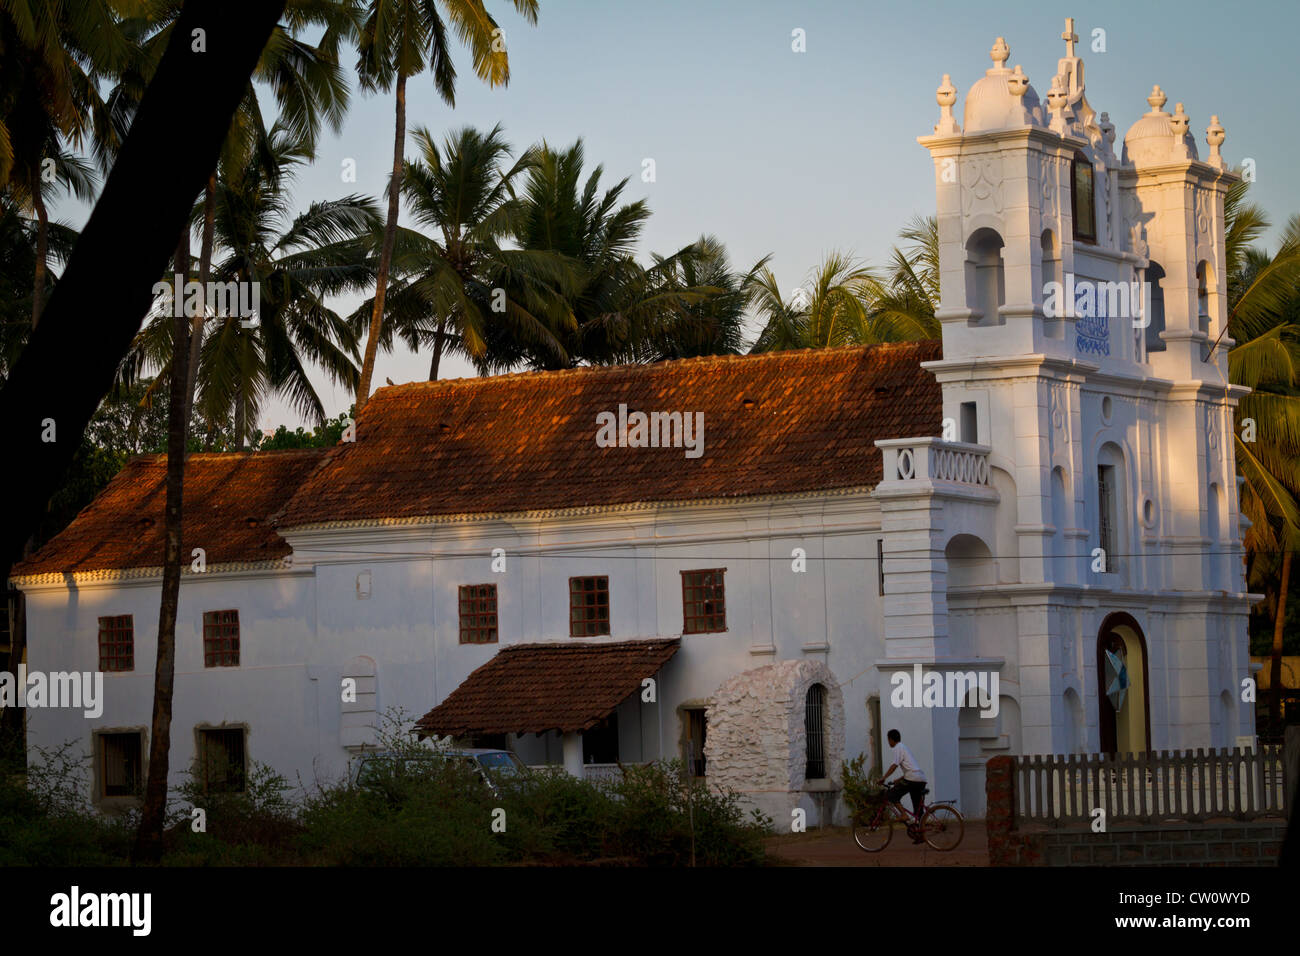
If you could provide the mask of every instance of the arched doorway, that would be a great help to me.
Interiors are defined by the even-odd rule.
[[[1097,662],[1100,751],[1109,754],[1141,753],[1150,750],[1150,730],[1147,653],[1144,635],[1136,620],[1126,613],[1117,612],[1106,616],[1099,630],[1097,645]]]

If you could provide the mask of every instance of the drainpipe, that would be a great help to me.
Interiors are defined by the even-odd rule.
[[[563,759],[563,766],[566,772],[579,779],[584,778],[583,759],[583,736],[581,732],[565,732],[562,737]]]

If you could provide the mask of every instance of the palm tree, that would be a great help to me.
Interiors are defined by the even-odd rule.
[[[633,347],[639,361],[656,361],[711,355],[741,354],[747,346],[744,328],[750,288],[770,260],[768,255],[744,273],[732,269],[726,247],[715,236],[705,235],[671,258],[656,257],[655,266],[650,270],[651,284],[662,304],[657,321]]]
[[[34,274],[40,241],[39,223],[24,215],[17,202],[4,193],[0,193],[0,261],[6,264],[0,272],[0,385],[6,380],[31,331],[32,284],[25,278]],[[77,231],[59,222],[50,222],[46,231],[46,257],[57,262],[66,262],[77,237]],[[47,270],[46,287],[52,287],[57,278],[56,274]]]
[[[767,321],[751,351],[762,352],[806,348],[820,348],[885,341],[880,335],[888,330],[883,323],[878,326],[872,323],[871,302],[878,280],[874,272],[853,258],[833,251],[809,274],[807,283],[785,297],[771,268],[762,268],[750,289],[750,303]]]
[[[522,249],[561,254],[571,265],[577,285],[550,314],[552,332],[563,345],[563,351],[532,349],[527,342],[496,337],[489,340],[492,370],[507,370],[522,364],[535,369],[557,369],[585,362],[600,364],[652,360],[655,354],[652,340],[658,335],[661,347],[668,348],[665,319],[679,312],[687,300],[696,301],[702,296],[687,289],[681,263],[692,246],[667,257],[657,257],[653,266],[645,268],[634,259],[634,249],[650,213],[644,200],[621,204],[627,178],[602,191],[603,166],[597,165],[584,180],[584,146],[580,139],[567,149],[555,150],[543,143],[538,149],[523,195],[523,208],[515,238]]]
[[[515,194],[515,184],[537,161],[531,149],[509,165],[510,150],[498,125],[486,134],[467,126],[448,136],[440,149],[426,128],[414,132],[420,158],[405,165],[401,187],[415,221],[434,235],[401,229],[394,264],[398,277],[392,284],[379,344],[388,349],[395,334],[415,350],[427,345],[432,352],[429,380],[436,380],[442,355],[454,352],[472,360],[483,372],[500,360],[500,350],[510,343],[554,357],[565,354],[547,319],[562,305],[561,295],[574,287],[570,261],[554,251],[508,248],[503,244],[514,234],[525,206]],[[374,310],[369,299],[351,317],[357,332]]]
[[[45,296],[49,223],[46,202],[52,173],[85,199],[94,188],[81,189],[87,170],[78,168],[69,179],[69,165],[85,166],[65,152],[65,143],[80,151],[91,134],[109,127],[108,116],[98,85],[129,61],[132,47],[121,25],[121,17],[140,11],[144,0],[86,0],[77,4],[48,0],[9,0],[0,6],[0,189],[33,209],[37,225],[37,246],[34,266],[31,321],[34,328],[39,322]]]
[[[1244,202],[1248,184],[1240,181],[1231,187],[1225,201],[1226,273],[1230,311],[1224,330],[1236,342],[1228,351],[1229,381],[1253,389],[1239,404],[1238,422],[1250,419],[1255,423],[1254,441],[1246,441],[1240,428],[1234,438],[1238,469],[1245,479],[1240,496],[1240,510],[1252,523],[1245,537],[1252,580],[1262,581],[1273,605],[1274,623],[1270,677],[1271,687],[1270,716],[1275,728],[1280,715],[1281,661],[1292,558],[1300,539],[1300,429],[1300,216],[1292,216],[1283,232],[1277,253],[1271,255],[1251,245],[1270,225],[1261,207]]]
[[[369,91],[395,91],[395,127],[393,169],[389,184],[387,214],[379,260],[371,318],[356,403],[358,416],[367,401],[382,327],[389,276],[397,234],[400,195],[404,169],[406,80],[430,67],[437,92],[449,106],[454,106],[456,72],[451,57],[448,22],[470,50],[475,73],[491,86],[504,85],[509,81],[509,63],[500,29],[484,7],[483,0],[368,0],[359,33],[357,70],[362,87]],[[536,24],[538,0],[512,0],[514,7],[529,23]]]
[[[324,369],[332,380],[353,389],[356,384],[357,338],[347,322],[325,303],[328,296],[361,291],[373,280],[366,237],[378,231],[382,220],[374,200],[354,195],[314,204],[290,221],[292,202],[287,188],[296,168],[310,160],[311,151],[286,128],[276,125],[267,138],[271,162],[258,155],[248,157],[242,167],[220,166],[214,197],[214,245],[220,256],[213,268],[214,282],[257,283],[260,302],[257,324],[250,327],[237,315],[215,316],[199,357],[197,405],[210,423],[234,419],[237,448],[253,434],[263,397],[271,393],[282,394],[301,415],[321,423],[325,417],[324,405],[308,377],[304,359]],[[158,314],[143,329],[122,372],[128,382],[148,365],[161,370],[154,384],[166,383],[172,352],[171,321]],[[195,208],[195,218],[204,215],[204,201]]]
[[[873,321],[888,329],[890,339],[927,339],[940,337],[941,330],[935,314],[940,299],[939,276],[939,244],[936,218],[915,216],[901,229],[899,235],[906,245],[903,249],[894,245],[891,255],[890,275],[887,282],[872,283],[871,314]]]

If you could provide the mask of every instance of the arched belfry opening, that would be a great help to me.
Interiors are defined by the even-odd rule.
[[[1059,244],[1052,230],[1047,229],[1042,232],[1040,239],[1040,282],[1043,300],[1047,301],[1049,297],[1049,289],[1054,283],[1059,289],[1062,282],[1062,264]],[[1045,313],[1043,319],[1044,332],[1047,337],[1055,339],[1064,339],[1064,323],[1060,314],[1049,315]],[[1052,312],[1060,312],[1059,307]],[[1055,298],[1059,301],[1059,293]]]
[[[1146,271],[1146,280],[1149,284],[1148,313],[1148,321],[1145,331],[1145,351],[1149,354],[1155,352],[1162,352],[1166,350],[1166,342],[1159,336],[1166,329],[1163,281],[1166,275],[1165,271],[1156,261],[1151,260]]]
[[[1149,704],[1148,659],[1145,635],[1133,616],[1116,611],[1105,618],[1099,630],[1097,644],[1098,717],[1100,752],[1110,754],[1144,753],[1151,750]]]
[[[1006,324],[1000,312],[1000,307],[1005,304],[1005,270],[1003,254],[1004,241],[996,230],[986,227],[975,230],[967,241],[965,266],[967,306],[973,311],[968,324],[980,327]]]

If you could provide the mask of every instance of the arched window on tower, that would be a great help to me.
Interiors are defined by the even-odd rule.
[[[1041,256],[1040,277],[1044,302],[1049,298],[1049,287],[1054,283],[1058,284],[1062,283],[1060,254],[1051,228],[1043,231],[1040,238],[1040,252]],[[1045,336],[1058,340],[1064,337],[1064,324],[1060,315],[1045,315],[1043,319]],[[1062,293],[1058,292],[1056,298],[1059,302]],[[1053,311],[1062,312],[1062,306]]]
[[[1076,152],[1073,157],[1071,167],[1071,192],[1073,227],[1073,239],[1088,243],[1095,243],[1097,238],[1095,186],[1093,165],[1082,152]]]
[[[1148,303],[1149,319],[1145,332],[1145,351],[1149,353],[1166,351],[1166,344],[1159,334],[1165,330],[1165,314],[1162,281],[1165,277],[1164,269],[1155,261],[1150,261],[1146,273],[1146,280],[1149,285]]]
[[[967,304],[973,313],[968,323],[973,326],[989,326],[1006,324],[998,309],[1005,303],[1005,278],[1002,251],[1004,244],[1002,238],[995,230],[986,227],[977,229],[966,242],[967,256],[965,264]]]

